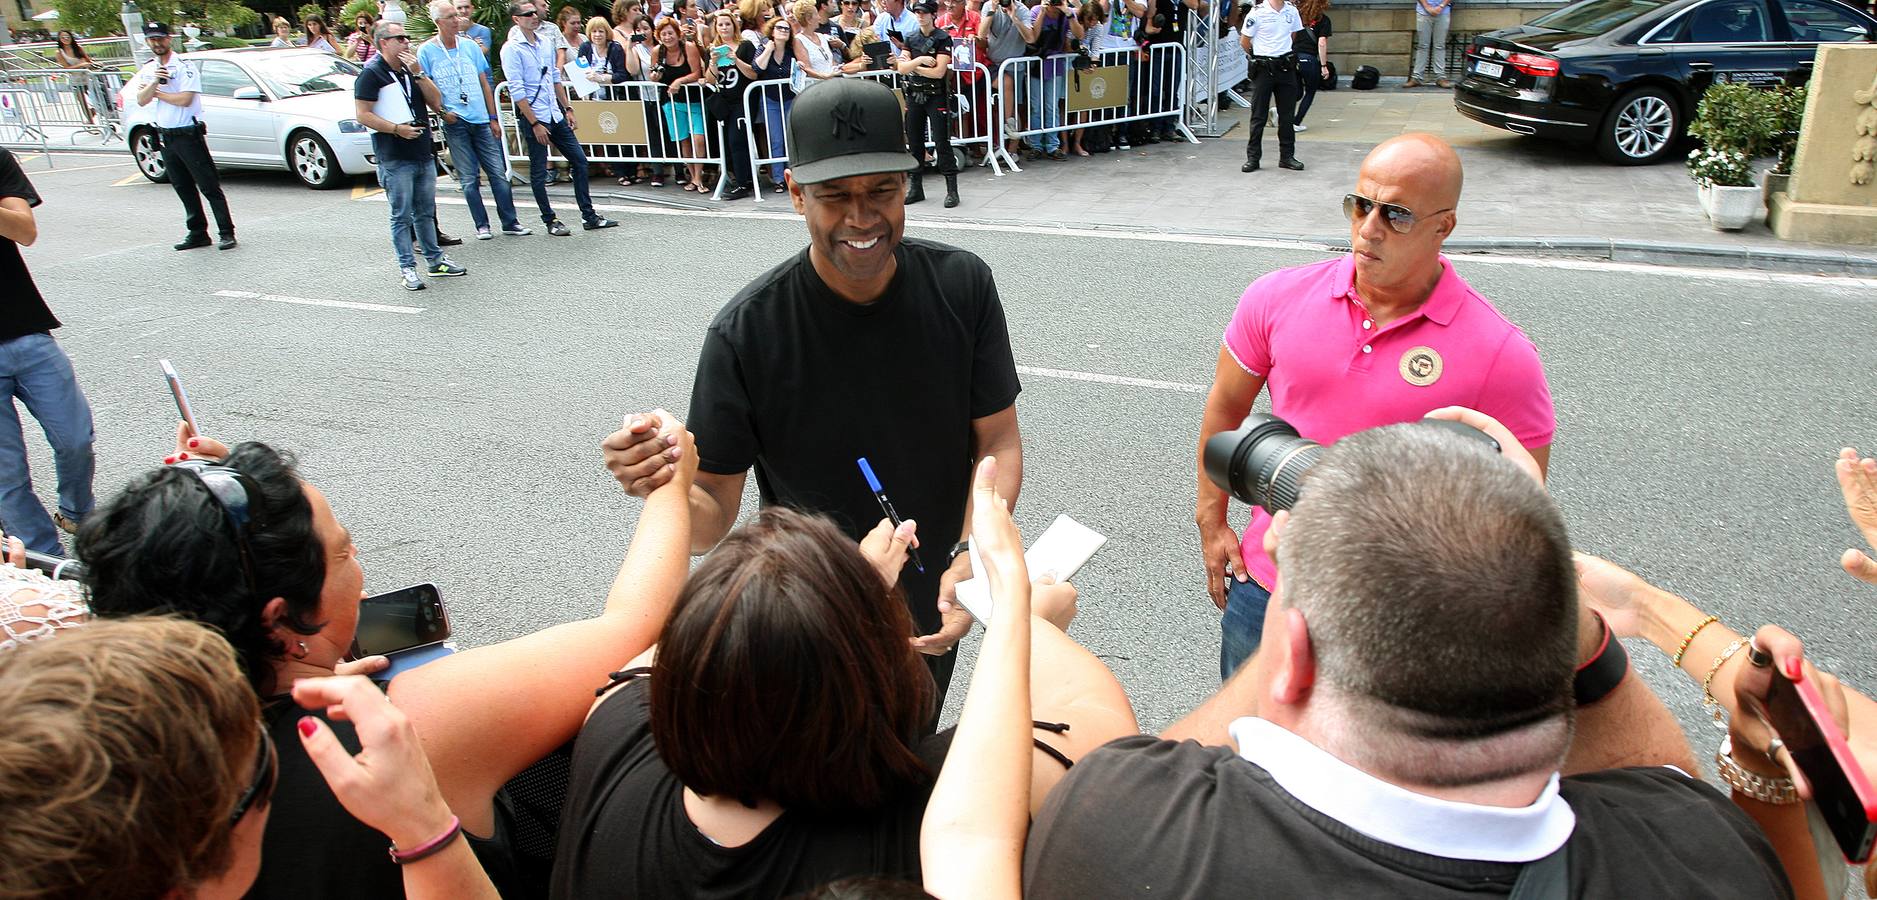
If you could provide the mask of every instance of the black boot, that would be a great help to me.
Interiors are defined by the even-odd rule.
[[[1241,172],[1246,173],[1250,173],[1258,171],[1260,167],[1260,160],[1257,158],[1248,158],[1246,163],[1241,166]]]
[[[953,208],[959,205],[960,201],[957,186],[958,175],[954,173],[944,175],[947,188],[946,197],[943,204],[945,208]]]
[[[908,205],[921,202],[925,199],[922,176],[919,172],[915,172],[910,175],[910,185],[904,203]]]

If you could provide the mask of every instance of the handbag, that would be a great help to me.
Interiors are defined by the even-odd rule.
[[[1337,71],[1334,63],[1326,61],[1322,64],[1327,68],[1327,74],[1322,77],[1318,90],[1332,91],[1337,89]]]

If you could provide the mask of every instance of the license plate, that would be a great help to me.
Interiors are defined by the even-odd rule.
[[[1474,72],[1479,75],[1490,78],[1498,78],[1502,77],[1504,70],[1501,64],[1481,61],[1475,63]]]

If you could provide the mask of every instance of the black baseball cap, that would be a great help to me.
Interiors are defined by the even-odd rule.
[[[147,37],[153,37],[158,36],[167,37],[171,37],[171,31],[169,27],[166,23],[154,21],[144,23],[143,30],[143,34]]]
[[[915,14],[922,13],[927,13],[936,15],[938,11],[938,4],[932,0],[921,0],[921,2],[914,3],[910,8]]]
[[[874,79],[838,78],[820,82],[799,95],[788,118],[789,168],[794,183],[814,184],[853,176],[912,171],[918,165],[906,148],[899,102],[892,90]]]

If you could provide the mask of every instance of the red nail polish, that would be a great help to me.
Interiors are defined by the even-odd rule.
[[[1795,657],[1787,659],[1785,667],[1788,680],[1797,681],[1802,678],[1802,659]]]
[[[317,724],[313,717],[308,716],[300,718],[297,724],[300,734],[304,737],[310,738],[314,734],[317,729]]]
[[[192,438],[187,441],[187,446],[191,448],[195,448],[199,446],[199,440]]]
[[[185,460],[189,459],[189,455],[185,452],[183,452],[178,454],[178,460]]]
[[[163,459],[165,464],[172,464],[176,461],[176,457],[172,455],[173,456],[167,456]]]

